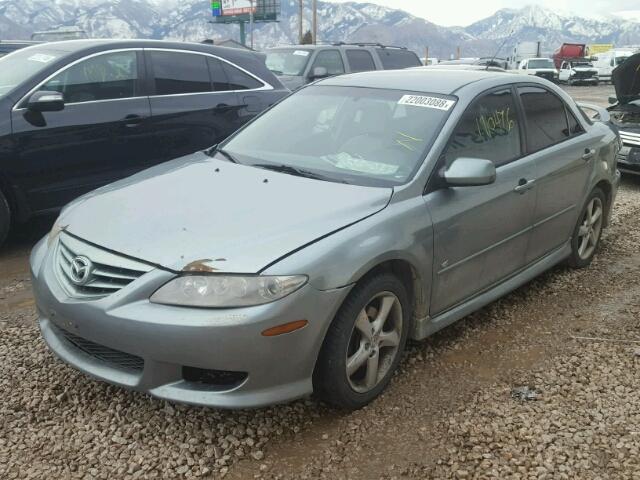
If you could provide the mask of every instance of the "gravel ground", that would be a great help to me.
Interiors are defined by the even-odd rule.
[[[604,239],[601,251],[590,269],[575,271],[558,267],[501,300],[419,344],[411,345],[399,372],[384,395],[368,407],[353,413],[338,412],[309,399],[266,409],[233,412],[174,405],[91,380],[56,360],[43,345],[37,330],[27,267],[28,248],[47,226],[33,224],[20,233],[0,253],[0,479],[47,478],[182,478],[273,479],[536,478],[640,478],[640,402],[637,392],[640,356],[640,180],[624,180],[615,209],[614,220]],[[513,399],[513,388],[531,386],[536,400]],[[596,97],[593,89],[574,87],[568,91]]]

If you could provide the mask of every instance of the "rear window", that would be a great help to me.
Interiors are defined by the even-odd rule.
[[[397,69],[402,69],[417,66],[421,66],[421,62],[415,53],[409,50],[392,48],[377,48],[376,50],[383,66],[384,70]]]
[[[248,90],[260,88],[264,86],[262,83],[253,77],[235,67],[225,62],[221,62],[223,70],[228,80],[230,90]]]
[[[155,85],[156,95],[162,95],[183,94],[205,92],[211,91],[211,83],[206,58],[204,55],[177,52],[159,51],[152,51],[151,55],[155,80]]]

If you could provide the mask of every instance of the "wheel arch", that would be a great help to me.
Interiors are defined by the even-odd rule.
[[[605,221],[604,225],[605,227],[609,225],[611,211],[613,206],[612,203],[613,186],[609,181],[605,180],[600,180],[594,187],[592,190],[599,189],[604,193],[605,197]]]

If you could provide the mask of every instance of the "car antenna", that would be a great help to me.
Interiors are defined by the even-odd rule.
[[[515,31],[516,30],[512,30],[503,41],[491,59],[487,62],[486,69],[484,69],[488,71],[490,66],[493,62],[504,46],[507,41],[512,37]]]

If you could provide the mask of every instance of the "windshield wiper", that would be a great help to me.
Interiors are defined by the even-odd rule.
[[[208,149],[204,150],[204,153],[212,157],[217,153],[219,153],[223,156],[229,161],[233,163],[240,163],[234,156],[225,150],[221,149],[219,149],[216,144],[216,146],[211,147]]]
[[[251,166],[293,175],[320,180],[337,182],[342,183],[348,183],[347,181],[341,180],[336,179],[292,166],[283,164],[255,164]]]

